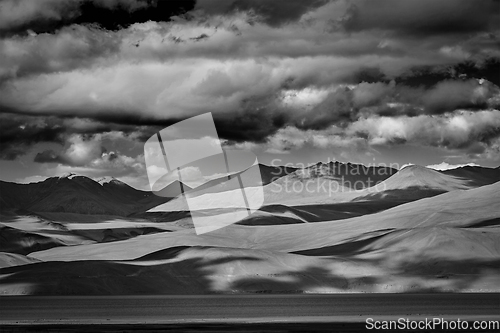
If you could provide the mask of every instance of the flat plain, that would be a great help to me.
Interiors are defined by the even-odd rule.
[[[22,297],[14,296],[3,298],[0,307],[0,324],[146,324],[216,323],[302,322],[333,322],[363,322],[368,318],[395,320],[401,318],[421,319],[435,317],[468,320],[500,320],[500,294],[485,294],[465,293],[467,294],[346,294],[324,295],[247,295],[133,296],[27,296]]]

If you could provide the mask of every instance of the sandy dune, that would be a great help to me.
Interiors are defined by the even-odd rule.
[[[35,232],[31,231],[26,231],[6,226],[2,226],[0,223],[0,251],[22,254],[27,254],[32,252],[60,246],[71,246],[94,243],[93,241],[81,236],[76,235],[62,231],[55,230],[53,231],[39,231]]]
[[[33,258],[32,258],[19,254],[12,253],[6,252],[0,252],[0,268],[7,267],[24,265],[39,262],[41,261]]]
[[[465,178],[446,174],[420,166],[412,165],[384,178],[380,176],[375,177],[370,174],[357,176],[361,184],[369,184],[373,186],[360,189],[351,188],[351,184],[356,184],[356,180],[349,181],[341,177],[333,177],[326,172],[312,175],[309,169],[300,169],[284,176],[264,186],[264,205],[286,205],[290,206],[328,204],[349,202],[354,200],[361,201],[383,201],[405,202],[433,196],[451,191],[478,187],[478,183]],[[241,190],[230,187],[225,188],[223,183],[218,185],[220,191],[215,194],[207,190],[193,193],[194,199],[204,202],[206,207],[222,207]],[[149,210],[150,212],[173,211],[189,211],[189,206],[184,195]],[[186,195],[191,198],[191,193]]]
[[[414,187],[420,187],[439,190],[448,191],[473,188],[478,186],[468,185],[470,183],[465,179],[441,173],[432,169],[416,165],[412,165],[404,168],[391,177],[379,184],[379,188],[386,190],[404,189]]]
[[[74,223],[69,223],[66,221],[56,221],[44,219],[39,216],[19,216],[6,219],[0,223],[0,251],[18,254],[25,254],[50,248],[62,246],[73,246],[87,244],[92,244],[96,242],[107,242],[128,239],[140,235],[167,232],[175,230],[170,223],[155,223],[142,220],[125,220],[122,218],[107,218],[101,215],[97,221],[84,223],[80,222]]]
[[[253,292],[303,293],[308,292],[370,292],[439,291],[498,290],[496,281],[499,277],[498,255],[490,252],[488,257],[479,259],[475,257],[453,258],[437,255],[429,250],[426,255],[404,256],[409,253],[395,247],[384,255],[351,255],[310,256],[305,254],[292,254],[266,250],[190,246],[179,246],[159,250],[133,260],[110,261],[94,260],[63,262],[49,262],[1,269],[0,293],[63,294],[183,294]],[[416,243],[422,245],[421,236],[410,238],[410,245]],[[498,242],[498,234],[496,239],[492,238],[492,242]],[[401,256],[395,258],[394,251]],[[466,234],[465,239],[471,240]]]
[[[7,293],[13,288],[17,291],[38,294],[72,294],[76,293],[95,294],[141,294],[148,293],[163,294],[198,294],[202,293],[254,291],[302,292],[303,285],[322,285],[324,289],[347,289],[349,284],[345,278],[331,279],[327,269],[323,268],[318,271],[312,267],[328,267],[333,271],[349,271],[345,260],[327,262],[323,259],[312,259],[304,256],[261,250],[209,247],[175,247],[156,252],[135,260],[123,261],[102,261],[50,262],[18,267],[3,268],[0,289],[0,294]],[[363,265],[357,265],[351,269],[361,275],[368,273],[359,268]],[[264,279],[274,279],[276,286],[269,285]],[[318,276],[318,272],[324,272],[324,276]]]
[[[498,229],[500,196],[500,182],[474,189],[454,191],[404,204],[376,213],[339,220],[311,223],[307,223],[308,213],[296,208],[288,210],[282,217],[292,219],[302,219],[302,223],[292,224],[257,226],[234,225],[198,237],[191,229],[140,236],[125,240],[105,243],[53,248],[31,253],[27,258],[44,261],[34,264],[1,268],[0,273],[1,293],[67,294],[210,293],[225,292],[383,292],[422,291],[498,291],[497,280],[500,276],[500,233]],[[262,218],[271,213],[263,211]]]
[[[143,236],[121,242],[83,246],[72,249],[54,249],[33,253],[32,256],[44,260],[105,259],[115,260],[124,259],[132,259],[163,248],[181,245],[225,246],[232,247],[269,249],[288,252],[333,245],[361,233],[390,229],[405,229],[429,227],[465,227],[481,221],[497,218],[499,214],[497,207],[500,203],[500,182],[475,189],[451,192],[405,204],[374,214],[329,222],[258,227],[233,225],[205,235],[197,236],[193,230],[182,230],[175,233]],[[127,251],[117,250],[126,246]]]
[[[477,186],[462,178],[444,174],[434,170],[419,166],[408,166],[382,181],[378,182],[372,181],[373,186],[357,190],[344,186],[342,181],[323,177],[315,178],[306,178],[298,177],[294,174],[283,177],[277,181],[266,186],[265,191],[265,204],[307,205],[346,202],[354,200],[375,201],[384,200],[407,201],[420,199],[455,190],[476,188]]]

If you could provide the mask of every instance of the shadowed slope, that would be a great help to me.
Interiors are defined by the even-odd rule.
[[[354,200],[359,201],[359,200],[382,201],[410,201],[433,196],[447,192],[458,190],[462,190],[475,188],[479,186],[470,180],[446,174],[424,167],[415,165],[411,165],[404,168],[391,177],[372,188],[367,190],[365,195],[361,195]]]
[[[20,254],[4,252],[0,252],[0,268],[7,267],[24,265],[33,263],[40,262],[39,260],[25,256]]]
[[[460,178],[440,173],[440,172],[422,166],[412,165],[404,168],[391,177],[379,184],[382,189],[389,190],[402,189],[414,187],[418,187],[446,191],[451,191],[459,189],[468,189],[474,186],[469,186],[468,182]]]
[[[494,257],[477,258],[470,256],[464,258],[440,257],[427,250],[426,256],[416,254],[402,258],[394,257],[390,251],[376,258],[334,257],[323,258],[265,250],[210,247],[197,247],[178,246],[157,251],[142,257],[126,261],[102,261],[88,260],[76,262],[45,262],[0,269],[0,294],[62,295],[189,294],[224,293],[288,293],[341,292],[397,292],[462,291],[498,288],[494,281],[500,275],[499,260]]]
[[[17,229],[0,224],[0,251],[21,254],[27,254],[35,251],[39,251],[59,246],[76,245],[93,243],[93,241],[83,237],[64,232],[58,232],[54,231],[53,233],[45,232],[29,232]]]
[[[500,168],[490,168],[474,166],[466,166],[458,168],[441,171],[444,174],[456,177],[467,181],[467,185],[476,187],[491,184],[500,181]]]
[[[386,203],[391,202],[395,205],[436,195],[451,191],[478,187],[479,183],[473,180],[442,173],[432,169],[414,165],[406,167],[398,171],[390,168],[380,167],[367,167],[355,164],[334,162],[327,163],[320,163],[303,169],[299,169],[282,176],[263,187],[264,193],[264,205],[278,205],[299,206],[325,204],[344,203],[352,201],[363,201],[382,202]],[[219,178],[215,183],[205,184],[200,187],[189,192],[189,197],[199,197],[206,195],[201,200],[213,200],[209,193],[226,193],[231,196],[232,191],[239,191],[239,184],[235,182],[222,182]],[[179,197],[164,204],[153,208],[150,212],[173,211],[189,211],[188,205],[184,197]],[[218,204],[222,206],[222,201]]]
[[[404,200],[398,201],[394,200],[390,201],[359,201],[343,203],[292,206],[280,205],[270,205],[262,207],[250,216],[237,223],[241,225],[255,226],[260,225],[274,225],[298,223],[305,223],[331,221],[340,220],[379,212],[406,202]]]
[[[392,201],[397,204],[437,195],[450,191],[474,188],[468,180],[443,174],[437,171],[420,166],[413,165],[406,167],[384,180],[373,186],[359,190],[354,190],[349,187],[343,186],[345,184],[349,185],[349,182],[339,182],[339,180],[321,176],[311,178],[301,175],[298,171],[279,180],[265,187],[265,204],[283,204],[296,206],[301,205],[326,204],[354,201]],[[368,177],[366,181],[375,184]]]
[[[297,170],[296,168],[280,166],[269,166],[262,164],[256,164],[242,171],[233,173],[227,176],[213,179],[189,191],[190,198],[206,194],[237,190],[240,188],[239,183],[231,180],[239,176],[251,174],[257,175],[256,171],[260,172],[260,178],[256,177],[246,177],[245,187],[248,187],[266,185],[277,180],[282,177],[292,173]]]
[[[0,269],[0,293],[26,293],[36,295],[64,295],[153,294],[200,294],[226,292],[233,279],[243,276],[252,276],[256,271],[271,275],[306,265],[306,257],[260,250],[208,247],[184,247],[167,248],[130,261],[43,262],[27,266],[9,267]]]
[[[96,242],[109,242],[128,239],[146,234],[158,233],[171,231],[166,223],[155,223],[142,220],[134,220],[116,219],[116,217],[108,217],[98,216],[98,221],[92,220],[95,216],[91,216],[90,221],[83,222],[70,216],[72,222],[50,220],[37,216],[17,216],[0,223],[0,251],[22,254],[26,254],[37,251],[59,246],[74,246],[84,244],[90,244]],[[106,222],[100,221],[106,217]],[[83,215],[83,217],[89,217],[89,215]]]
[[[126,216],[132,213],[144,211],[161,203],[167,199],[156,196],[150,192],[137,190],[118,180],[112,180],[101,184],[87,177],[70,175],[65,177],[53,177],[37,183],[19,184],[0,181],[0,196],[1,210],[21,209],[33,212],[57,212],[87,214],[93,214]]]
[[[162,189],[158,191],[154,192],[155,195],[169,199],[175,198],[185,192],[192,190],[191,187],[188,186],[177,180],[176,180],[166,186]]]
[[[44,260],[118,259],[132,259],[166,247],[189,245],[218,246],[276,250],[287,252],[304,250],[339,244],[357,236],[361,233],[390,229],[406,229],[428,227],[465,227],[476,222],[500,217],[497,208],[500,204],[500,182],[475,189],[464,191],[456,191],[404,204],[378,213],[329,222],[256,227],[232,225],[210,233],[198,236],[191,230],[183,230],[172,233],[164,233],[160,235],[147,235],[124,241],[90,246],[83,245],[77,248],[53,249],[31,254],[31,256]]]
[[[320,162],[316,164],[295,172],[295,173],[299,178],[308,179],[320,178],[334,180],[338,182],[344,187],[357,190],[368,188],[388,178],[397,173],[397,169],[383,166],[365,166],[361,164],[343,163],[337,161],[333,162],[325,163]]]
[[[190,230],[143,236],[116,242],[50,249],[30,254],[32,258],[52,261],[0,269],[0,292],[12,294],[177,294],[253,292],[284,292],[288,293],[361,291],[365,292],[454,291],[498,291],[500,252],[500,233],[498,228],[465,228],[475,223],[499,218],[500,182],[470,190],[460,190],[405,204],[377,213],[348,219],[319,223],[256,227],[234,225],[198,237]],[[83,262],[60,262],[60,260],[83,260]]]
[[[240,191],[240,183],[229,180],[246,172],[251,172],[251,168],[259,168],[262,180],[257,183],[245,184],[246,188],[264,185],[264,200],[266,205],[275,204],[302,205],[348,201],[355,197],[354,193],[345,196],[344,192],[350,192],[355,188],[365,188],[383,180],[395,173],[396,169],[381,167],[367,167],[360,165],[348,163],[332,162],[326,164],[320,163],[301,169],[279,166],[267,166],[259,164],[248,169],[230,176],[210,181],[196,188],[189,192],[189,198],[205,196],[202,200],[214,200],[209,195],[213,193],[226,193],[229,197],[233,196],[231,191]],[[150,210],[151,212],[166,211],[185,211],[190,210],[184,197],[180,197]],[[222,201],[217,205],[213,206],[223,205]]]

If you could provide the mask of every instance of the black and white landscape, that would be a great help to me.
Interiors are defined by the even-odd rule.
[[[108,295],[153,294],[390,292],[498,292],[500,252],[499,216],[500,192],[500,169],[469,166],[443,171],[412,165],[399,170],[376,168],[368,169],[358,165],[331,162],[313,165],[305,169],[288,168],[279,177],[271,175],[281,168],[258,165],[264,178],[270,181],[264,186],[265,204],[259,211],[234,225],[202,235],[196,235],[185,200],[186,193],[196,192],[196,188],[174,198],[157,197],[146,191],[139,191],[115,179],[95,180],[82,176],[68,175],[30,184],[0,183],[2,205],[0,291],[4,295]],[[356,176],[360,185],[376,172],[384,173],[376,186],[363,188],[343,188],[334,193],[327,191],[359,167],[365,172]],[[312,185],[291,193],[284,190],[288,180],[298,190],[304,184],[324,184],[316,188]],[[217,186],[224,186],[224,179]]]
[[[0,0],[0,295],[93,296],[126,295],[202,295],[259,294],[418,293],[482,293],[487,309],[500,289],[500,1],[489,0]],[[170,125],[210,112],[218,135],[202,137],[228,152],[253,152],[259,162],[234,171],[205,168],[193,165],[172,171],[147,164],[145,142]],[[197,233],[192,215],[217,216],[249,207],[225,206],[225,200],[241,193],[234,179],[257,170],[262,180],[244,185],[249,190],[263,188],[264,203],[260,209],[236,223],[205,233]],[[161,197],[152,192],[151,174],[162,178]],[[186,198],[215,207],[194,212]],[[474,315],[483,312],[477,299]],[[179,148],[179,154],[201,153]],[[15,307],[7,306],[15,319]]]

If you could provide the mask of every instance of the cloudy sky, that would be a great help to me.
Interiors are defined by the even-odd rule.
[[[143,151],[144,142],[157,131],[180,120],[208,112],[213,114],[218,133],[226,149],[251,149],[263,163],[309,163],[332,160],[369,164],[412,163],[424,165],[473,163],[492,167],[500,164],[500,2],[495,0],[310,0],[0,0],[0,179],[9,181],[28,182],[68,172],[92,176],[115,176],[139,188],[147,188]]]

